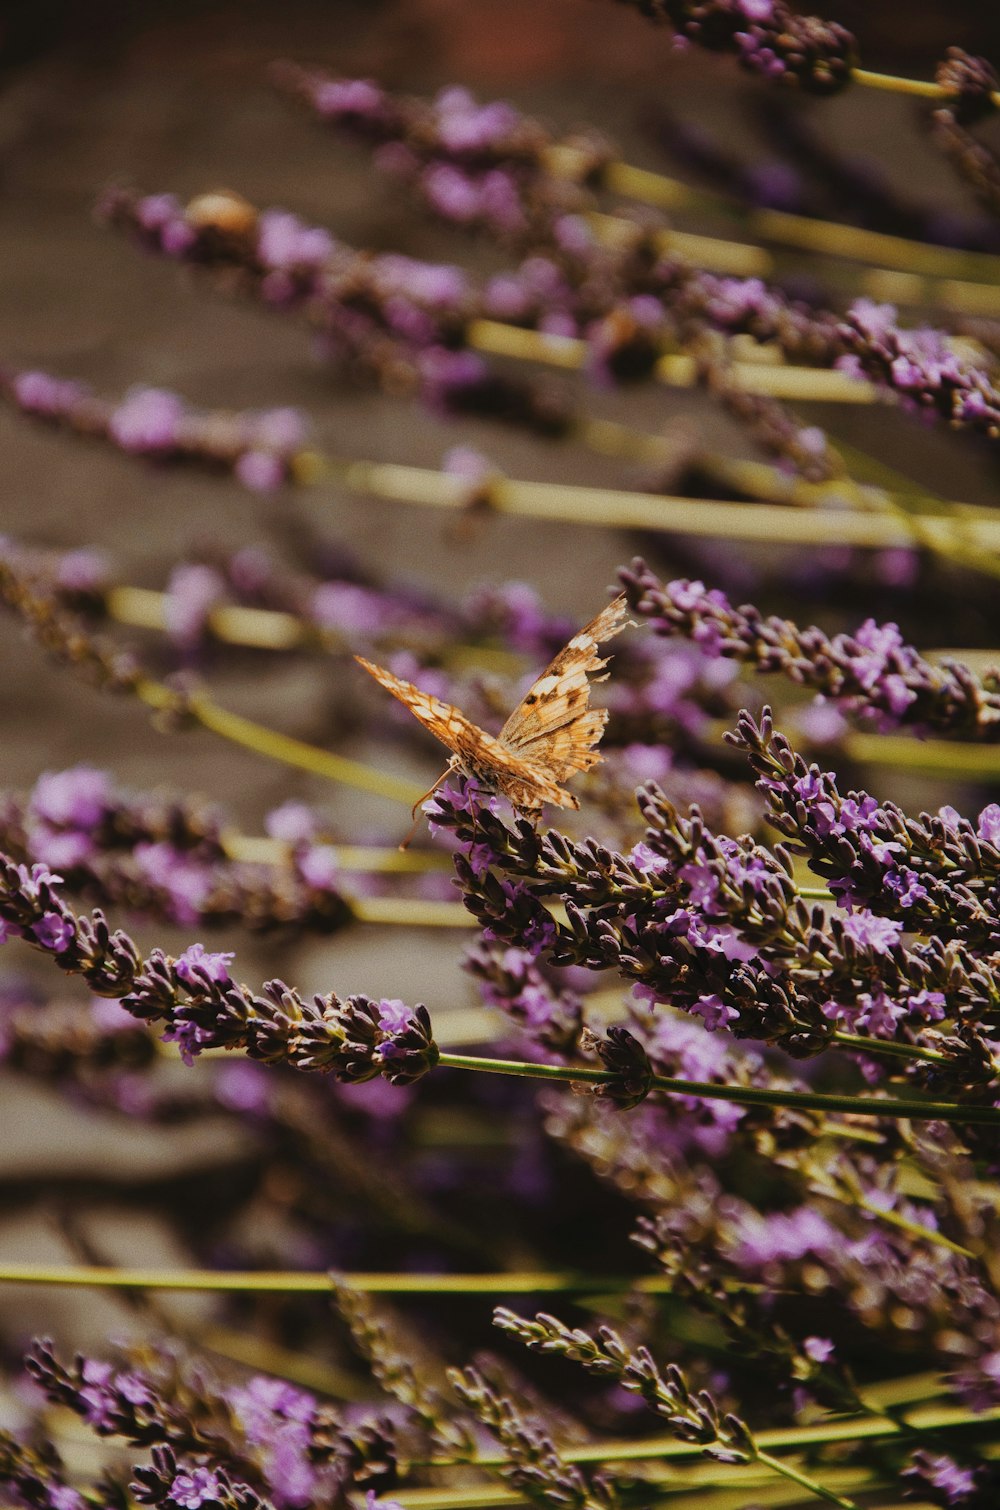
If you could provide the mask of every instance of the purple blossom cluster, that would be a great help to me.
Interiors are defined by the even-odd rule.
[[[298,930],[332,933],[350,923],[352,915],[331,847],[321,842],[316,818],[307,808],[286,805],[269,819],[270,831],[290,844],[287,859],[273,864],[231,860],[224,837],[230,826],[223,813],[195,800],[172,799],[161,794],[139,795],[115,790],[107,772],[80,765],[61,772],[43,772],[27,799],[6,793],[0,800],[0,843],[21,861],[57,869],[71,888],[97,900],[181,926],[217,927],[238,920],[253,931]]]
[[[582,1001],[572,990],[551,979],[540,969],[537,950],[482,941],[468,950],[463,965],[478,982],[483,1004],[502,1010],[517,1026],[522,1028],[530,1041],[558,1056],[572,1054],[578,1043],[582,1025]]]
[[[226,1510],[303,1510],[317,1503],[331,1503],[348,1488],[384,1483],[391,1478],[396,1454],[387,1424],[363,1417],[351,1422],[308,1392],[277,1378],[253,1374],[242,1384],[223,1385],[204,1370],[187,1366],[176,1348],[168,1345],[153,1365],[140,1355],[119,1365],[82,1355],[69,1368],[60,1363],[49,1341],[36,1343],[25,1359],[29,1375],[52,1402],[72,1409],[100,1436],[118,1436],[133,1445],[153,1448],[151,1463],[135,1468],[132,1489],[139,1503],[188,1510],[219,1506]]]
[[[696,808],[683,819],[651,784],[636,795],[650,828],[627,856],[586,839],[581,845],[552,830],[539,834],[522,818],[511,830],[491,811],[445,788],[432,800],[432,823],[452,830],[461,843],[454,861],[467,906],[490,937],[556,964],[617,971],[646,1003],[667,1003],[700,1019],[706,1029],[779,1045],[795,1056],[811,1056],[845,1039],[853,1052],[872,1044],[868,1073],[880,1079],[879,1043],[911,1045],[907,1073],[945,1083],[994,1104],[998,1061],[989,1026],[995,1023],[997,998],[992,976],[993,952],[939,935],[908,945],[901,920],[852,901],[850,913],[828,917],[820,906],[810,907],[796,895],[788,853],[710,833]],[[626,1077],[643,1074],[644,1049],[624,1039],[610,1044]],[[550,907],[556,895],[567,921],[559,922]]]
[[[478,310],[466,272],[457,266],[424,262],[395,253],[380,255],[353,250],[321,227],[307,225],[291,212],[279,209],[259,211],[236,196],[205,194],[185,205],[169,193],[140,196],[117,188],[106,193],[99,208],[102,220],[133,237],[146,250],[212,270],[227,289],[254,298],[275,311],[302,313],[315,328],[329,357],[376,375],[387,387],[417,391],[432,408],[446,414],[483,413],[552,434],[564,433],[568,421],[559,401],[521,379],[503,377],[464,345],[468,327]]]
[[[195,943],[176,960],[157,949],[151,952],[122,1002],[126,1010],[146,1022],[167,1021],[164,1037],[175,1042],[188,1064],[207,1049],[243,1047],[250,1058],[267,1063],[286,1063],[300,1070],[333,1073],[338,1079],[356,1083],[382,1076],[392,1084],[409,1084],[435,1065],[438,1055],[426,1007],[410,1008],[396,998],[377,1001],[357,994],[342,1002],[333,992],[305,1002],[296,990],[279,980],[267,982],[259,995],[233,981],[228,970],[231,954],[207,951]]]
[[[988,803],[974,823],[947,805],[934,814],[909,817],[892,801],[879,802],[869,793],[854,791],[842,797],[834,775],[806,762],[773,727],[770,711],[766,709],[759,725],[745,712],[730,742],[748,756],[768,805],[767,818],[829,883],[833,893],[846,907],[887,914],[883,921],[894,928],[952,938],[988,955],[1000,939],[995,892],[1000,856],[1000,805]]]
[[[485,1014],[412,1005],[389,992],[307,994],[275,977],[256,990],[239,980],[230,948],[137,942],[100,909],[200,933],[217,924],[275,935],[261,950],[350,924],[337,847],[318,812],[290,797],[266,817],[279,863],[244,862],[227,815],[199,798],[125,792],[93,765],[43,772],[28,794],[0,793],[0,942],[87,985],[52,996],[12,974],[0,982],[2,1068],[79,1105],[157,1128],[204,1123],[212,1162],[156,1183],[157,1212],[194,1263],[230,1272],[219,1328],[61,1359],[44,1339],[28,1352],[23,1433],[0,1431],[0,1484],[11,1499],[38,1509],[400,1510],[393,1491],[617,1510],[705,1487],[683,1460],[702,1454],[723,1497],[781,1476],[798,1495],[859,1510],[849,1492],[984,1510],[995,1501],[1000,1362],[996,1129],[1000,1121],[1000,805],[911,814],[834,772],[847,720],[991,744],[1000,725],[1000,675],[920,654],[911,629],[950,585],[911,581],[900,624],[852,613],[865,588],[841,569],[831,629],[798,624],[779,594],[759,609],[694,580],[705,544],[671,546],[671,581],[637,560],[620,575],[642,628],[615,659],[601,772],[578,788],[597,825],[546,828],[456,775],[424,807],[477,932],[463,964],[481,1000],[517,1031],[498,1039]],[[484,323],[571,341],[597,388],[651,379],[664,353],[690,352],[702,387],[798,482],[836,480],[844,466],[823,430],[735,382],[732,337],[774,344],[787,359],[870,379],[912,411],[995,440],[1000,413],[989,329],[974,362],[940,328],[901,326],[894,309],[857,299],[843,315],[784,286],[702,272],[674,253],[650,216],[620,217],[618,242],[591,212],[622,177],[610,146],[592,135],[558,138],[512,106],[449,87],[430,102],[285,64],[278,82],[412,186],[438,217],[515,249],[520,260],[479,284],[461,267],[351,248],[321,226],[218,190],[190,200],[109,190],[103,216],[152,252],[207,270],[217,285],[312,323],[327,355],[448,415],[488,415],[569,440],[590,424],[564,395],[484,361]],[[491,729],[512,700],[490,674],[461,678],[475,658],[528,678],[573,638],[579,618],[554,614],[528,583],[487,583],[459,600],[386,580],[297,524],[294,570],[250,542],[230,556],[210,546],[172,566],[162,604],[166,636],[184,671],[163,685],[92,632],[115,612],[111,568],[96,552],[2,544],[0,595],[44,648],[106,690],[138,694],[175,730],[196,719],[198,660],[227,657],[241,607],[285,616],[292,651],[361,649]],[[19,412],[152,461],[196,463],[260,491],[327,475],[295,410],[217,414],[161,389],[133,389],[117,401],[38,370],[0,372],[0,395]],[[734,55],[754,75],[823,95],[848,83],[856,54],[845,30],[771,0],[632,0],[688,44]],[[995,103],[996,77],[984,61],[953,50],[937,76],[948,97],[931,129],[986,202],[996,187],[995,161],[968,133]],[[777,673],[820,699],[799,722],[825,750],[822,766],[803,758],[764,712],[739,711],[741,667]],[[93,1483],[59,1459],[37,1392],[102,1437],[143,1450],[131,1469],[115,1458]],[[581,1297],[588,1324],[496,1310],[497,1353],[472,1352],[487,1336],[475,1297],[523,1294],[529,1285]],[[488,509],[498,469],[460,438],[441,466],[465,490],[464,526]],[[319,738],[417,729],[405,709],[337,704]],[[681,443],[677,490],[711,497],[725,464]],[[573,681],[545,706],[539,760],[577,728]],[[593,422],[590,441],[649,457],[651,438]],[[767,572],[733,553],[726,582],[762,601]],[[982,592],[959,604],[951,582],[946,639],[992,606]],[[62,1210],[67,1193],[61,1170],[33,1179],[33,1198]],[[69,1214],[63,1235],[83,1261],[99,1261],[93,1238]],[[125,1175],[113,1198],[147,1201],[150,1185]],[[405,1291],[405,1319],[366,1293]],[[655,1418],[643,1467],[639,1409]],[[664,1470],[663,1431],[683,1445]],[[205,1362],[214,1347],[239,1369]]]
[[[362,1081],[382,1075],[392,1084],[409,1084],[435,1065],[438,1055],[426,1007],[409,1008],[397,999],[377,1001],[358,995],[343,1002],[333,993],[306,1001],[282,980],[269,981],[260,995],[235,982],[229,972],[231,953],[208,951],[198,942],[175,958],[156,948],[143,958],[133,940],[120,929],[112,933],[100,909],[89,917],[76,915],[62,899],[60,878],[43,865],[27,867],[0,856],[0,927],[4,941],[18,936],[45,953],[66,973],[82,975],[97,995],[119,998],[126,1011],[146,1023],[167,1022],[164,1037],[176,1043],[188,1064],[207,1049],[242,1047],[250,1057],[268,1063],[286,1063],[300,1070],[329,1072],[346,1081]]]
[[[839,91],[849,83],[855,62],[855,41],[851,33],[838,23],[796,14],[781,0],[624,0],[655,21],[668,23],[675,31],[679,45],[692,44],[714,51],[734,53],[744,69],[780,84],[796,86],[810,93],[825,95]]]
[[[197,461],[234,474],[241,483],[256,491],[272,491],[293,478],[295,458],[306,448],[307,430],[303,416],[292,408],[236,413],[196,410],[170,390],[136,386],[116,403],[98,396],[83,383],[58,378],[37,369],[0,373],[0,396],[24,415],[70,430],[83,437],[105,440],[127,454],[158,462]]]
[[[955,427],[970,426],[994,441],[1000,434],[1000,398],[992,375],[960,358],[944,332],[926,326],[908,330],[899,325],[896,307],[861,298],[852,305],[839,332],[847,353],[836,361],[837,368],[857,377],[868,377],[893,390],[912,413],[937,416]]]
[[[321,70],[282,64],[274,71],[277,85],[304,103],[321,120],[374,148],[377,168],[409,181],[433,212],[463,227],[485,229],[514,241],[537,237],[556,216],[570,211],[585,201],[571,181],[556,179],[547,163],[553,140],[543,126],[505,101],[478,102],[466,88],[448,87],[430,101],[389,92],[373,80],[335,77]],[[573,137],[572,148],[584,161],[577,171],[580,182],[597,178],[609,153],[597,137]]]
[[[484,186],[497,177],[505,139],[501,131],[492,147],[489,170],[464,158],[462,132],[453,139],[442,124],[442,106],[378,93],[384,111],[379,164],[407,175],[434,213],[457,224],[482,226],[499,235],[530,235],[536,249],[517,269],[494,278],[482,293],[481,312],[492,318],[588,342],[590,373],[604,385],[649,377],[658,354],[676,340],[690,347],[711,332],[778,344],[787,358],[836,368],[894,393],[909,411],[997,438],[1000,403],[993,371],[959,356],[945,331],[931,327],[901,328],[895,307],[858,298],[842,320],[833,311],[798,300],[758,278],[729,277],[699,271],[674,254],[658,251],[656,238],[637,221],[621,252],[602,247],[584,218],[566,205],[566,183],[551,167],[542,146],[544,133],[501,102],[478,106],[465,95],[460,109],[473,120],[518,122],[535,146],[524,155],[511,144],[509,201],[492,198]],[[794,18],[778,0],[713,0],[713,4],[680,8],[693,14],[678,25],[680,35],[726,48],[736,36],[746,66],[788,77],[789,62],[772,45],[777,34],[783,47],[805,46],[803,57],[826,36],[848,37],[814,18]],[[814,481],[830,474],[777,405],[737,394],[722,368],[713,380],[729,405],[774,450]],[[282,76],[324,119],[357,131],[356,116],[319,102],[350,98],[352,88],[376,85],[291,69]],[[951,59],[947,85],[961,97],[990,98],[989,77]],[[572,142],[581,180],[596,188],[612,153]],[[524,160],[530,161],[530,207],[526,201]]]
[[[632,609],[648,621],[656,634],[689,638],[707,654],[736,661],[765,673],[778,673],[874,723],[883,732],[901,727],[992,742],[1000,736],[1000,679],[992,672],[981,678],[960,662],[947,658],[933,664],[905,642],[897,625],[868,619],[855,633],[830,636],[814,625],[803,629],[789,619],[764,615],[752,605],[733,607],[723,592],[686,579],[665,583],[639,558],[620,575]]]

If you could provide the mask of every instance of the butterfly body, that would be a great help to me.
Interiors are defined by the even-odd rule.
[[[530,812],[547,805],[578,809],[578,799],[559,784],[577,772],[587,770],[602,759],[596,749],[608,717],[607,710],[589,708],[590,682],[606,679],[598,674],[608,663],[596,653],[600,644],[620,632],[627,625],[625,596],[621,594],[567,643],[530,688],[496,737],[479,728],[458,709],[359,656],[355,659],[381,684],[409,708],[413,715],[453,753],[448,769],[460,768],[487,790],[507,797],[516,808]]]

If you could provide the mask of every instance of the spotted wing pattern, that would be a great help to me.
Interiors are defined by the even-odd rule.
[[[546,804],[577,809],[578,800],[558,784],[576,772],[588,769],[601,758],[595,750],[607,720],[607,710],[589,709],[590,678],[607,664],[597,653],[598,646],[626,626],[624,595],[613,601],[568,643],[539,677],[507,721],[498,738],[482,730],[456,708],[359,656],[354,658],[384,687],[406,706],[421,723],[452,752],[453,761],[489,789],[505,795],[518,808],[530,812]]]
[[[627,627],[625,594],[620,595],[569,641],[532,685],[499,734],[499,742],[522,760],[541,763],[556,781],[564,781],[578,771],[589,769],[603,758],[595,751],[609,716],[606,709],[589,708],[591,682],[605,680],[607,660],[597,654],[600,645]]]

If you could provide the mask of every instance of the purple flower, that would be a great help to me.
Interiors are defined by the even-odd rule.
[[[819,1363],[829,1362],[835,1351],[833,1342],[828,1339],[811,1336],[804,1339],[803,1344],[803,1350],[812,1361]]]
[[[317,891],[327,891],[336,889],[340,873],[340,864],[335,847],[324,844],[311,844],[297,855],[296,862],[299,873],[306,885]]]
[[[801,1206],[790,1212],[775,1212],[765,1215],[748,1206],[741,1205],[734,1210],[730,1242],[734,1262],[742,1269],[755,1270],[776,1263],[796,1262],[811,1253],[821,1257],[842,1248],[844,1238],[813,1206]]]
[[[59,869],[70,869],[88,862],[97,852],[97,846],[89,836],[78,832],[53,830],[46,824],[29,824],[30,849],[33,857]]]
[[[905,867],[892,866],[885,872],[884,885],[887,890],[895,894],[901,906],[905,908],[912,907],[919,901],[927,898],[928,892],[915,872]],[[894,846],[872,846],[872,853],[888,850]]]
[[[344,79],[325,80],[317,87],[314,98],[319,113],[329,118],[351,116],[371,119],[377,122],[383,120],[386,109],[386,94],[372,79]]]
[[[190,1471],[177,1474],[170,1486],[170,1501],[181,1510],[199,1510],[203,1505],[216,1504],[221,1501],[223,1492],[221,1483],[217,1475],[206,1467],[197,1467]]]
[[[30,799],[30,808],[33,814],[57,826],[91,829],[102,820],[110,803],[110,785],[107,773],[86,765],[80,765],[60,772],[45,772],[38,778]]]
[[[155,455],[168,453],[177,448],[187,410],[181,399],[169,391],[150,388],[136,388],[129,392],[111,416],[108,425],[108,433],[115,442],[125,450],[139,455]]]
[[[180,649],[190,652],[198,647],[205,632],[211,613],[225,595],[225,583],[220,574],[207,565],[195,563],[183,563],[173,568],[167,587],[164,609],[166,630],[172,640]]]
[[[448,474],[478,485],[485,483],[495,474],[496,468],[485,455],[469,446],[455,446],[448,450],[442,459],[442,471]]]
[[[147,1404],[152,1400],[152,1395],[148,1385],[143,1379],[134,1373],[124,1372],[115,1376],[115,1388],[124,1400],[130,1404],[139,1406]]]
[[[17,401],[25,412],[48,418],[53,418],[72,410],[85,390],[79,384],[59,379],[41,371],[26,371],[18,374],[13,380],[12,387]]]
[[[291,845],[301,844],[309,841],[315,834],[317,822],[315,814],[305,803],[289,800],[266,815],[264,821],[264,830],[270,837]]]
[[[268,1479],[277,1505],[304,1510],[316,1503],[318,1473],[310,1461],[304,1445],[287,1428],[278,1432],[267,1456]]]
[[[979,838],[1000,849],[1000,804],[992,803],[982,810],[979,816],[977,831]]]
[[[135,846],[133,856],[141,872],[148,881],[162,890],[169,901],[174,921],[182,925],[189,925],[198,921],[202,907],[211,889],[211,875],[204,865],[166,841],[155,843],[140,843]]]
[[[42,886],[55,886],[63,881],[63,877],[52,872],[46,864],[36,863],[30,866],[18,865],[15,869],[21,891],[29,901],[37,902],[40,898]]]
[[[110,576],[110,561],[102,551],[91,548],[81,548],[67,552],[60,558],[56,580],[60,587],[71,592],[93,593],[101,591],[106,587]]]
[[[717,994],[701,996],[690,1008],[691,1013],[702,1018],[706,1029],[710,1032],[716,1031],[720,1027],[724,1028],[739,1017],[738,1011],[724,1002]]]
[[[871,993],[862,993],[857,1000],[860,1009],[854,1019],[855,1026],[863,1028],[873,1037],[890,1039],[895,1036],[898,1024],[907,1018],[907,1010],[903,1005],[894,1001],[881,991],[875,991]]]
[[[258,225],[257,255],[263,267],[274,270],[313,269],[320,268],[332,259],[336,243],[330,233],[321,228],[308,226],[292,213],[279,210],[267,210],[260,215]]]
[[[60,914],[55,912],[46,912],[40,920],[32,925],[31,932],[34,939],[44,948],[56,954],[63,952],[75,939],[75,931],[72,923]]]
[[[673,768],[674,760],[672,751],[663,745],[633,742],[620,749],[620,760],[627,773],[627,779],[634,784],[640,784],[650,780],[661,782],[669,776]]]
[[[52,1485],[48,1492],[48,1502],[49,1510],[86,1510],[86,1502],[78,1491],[67,1485]]]
[[[201,943],[193,943],[176,959],[175,970],[178,977],[185,985],[198,989],[202,985],[198,977],[207,975],[210,980],[217,983],[225,983],[230,981],[229,965],[235,957],[234,953],[228,952],[208,953]]]
[[[697,909],[708,914],[721,910],[714,906],[720,883],[718,874],[699,863],[690,863],[680,868],[679,877],[688,887],[691,905]]]
[[[280,456],[268,451],[251,449],[243,452],[237,460],[234,467],[234,474],[241,483],[253,491],[262,492],[270,492],[278,489],[287,481],[287,465],[285,460]]]
[[[320,627],[334,630],[347,635],[359,634],[371,638],[382,634],[399,622],[401,615],[400,605],[392,600],[388,595],[355,583],[340,581],[321,583],[313,593],[310,609],[311,619]]]
[[[308,432],[307,420],[300,410],[289,406],[284,406],[261,411],[247,417],[246,424],[247,433],[255,447],[268,451],[293,454],[305,444]]]
[[[943,1493],[947,1505],[960,1505],[975,1493],[977,1486],[975,1473],[972,1469],[960,1466],[951,1458],[943,1454],[934,1456],[922,1450],[914,1455],[914,1468],[906,1472],[905,1477],[912,1482],[929,1485]]]
[[[213,1046],[212,1034],[209,1030],[182,1016],[183,1008],[179,1008],[174,1020],[161,1036],[163,1041],[176,1043],[182,1060],[188,1067],[192,1066],[195,1060],[204,1048]]]
[[[903,928],[902,922],[892,919],[880,917],[869,911],[862,909],[854,912],[843,920],[844,933],[862,948],[870,949],[877,953],[889,953],[899,941]]]
[[[378,1003],[379,1026],[383,1032],[390,1036],[396,1033],[404,1031],[412,1025],[412,1009],[399,999],[384,999]]]
[[[84,1418],[99,1431],[107,1431],[113,1428],[115,1408],[115,1394],[112,1384],[112,1369],[110,1364],[89,1358],[84,1360],[81,1372],[84,1386],[79,1390],[79,1399],[83,1409]]]
[[[270,1108],[271,1075],[261,1066],[245,1061],[238,1061],[221,1066],[215,1078],[215,1095],[220,1104],[230,1110],[255,1116],[265,1116]]]
[[[633,847],[626,858],[641,872],[655,871],[669,868],[669,862],[665,856],[658,854],[643,841],[639,841]]]
[[[895,328],[897,319],[896,307],[888,303],[879,304],[867,298],[860,298],[849,307],[848,316],[863,334],[871,340],[878,341],[885,339]]]
[[[946,998],[942,992],[931,990],[922,990],[915,993],[908,998],[906,1005],[910,1014],[921,1017],[928,1022],[942,1021],[945,1016]]]

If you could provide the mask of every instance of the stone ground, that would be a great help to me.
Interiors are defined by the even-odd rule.
[[[184,195],[222,185],[325,223],[348,242],[492,267],[491,252],[419,221],[355,153],[299,114],[268,88],[266,64],[281,55],[375,75],[418,92],[460,79],[484,95],[502,92],[559,126],[589,121],[615,135],[630,159],[659,164],[635,122],[664,89],[675,113],[700,117],[726,138],[743,137],[738,101],[747,88],[725,65],[695,56],[679,57],[635,15],[594,0],[314,5],[276,5],[114,8],[106,31],[81,27],[6,76],[0,100],[0,360],[80,377],[113,394],[136,382],[176,388],[197,404],[238,407],[301,405],[330,451],[434,466],[454,443],[478,445],[514,476],[621,483],[618,467],[473,424],[446,427],[393,400],[344,386],[314,359],[302,329],[248,307],[227,303],[182,272],[141,256],[91,221],[94,196],[112,178]],[[290,530],[304,526],[344,542],[380,570],[457,594],[473,581],[524,578],[541,587],[552,606],[586,618],[637,543],[612,533],[500,519],[456,545],[435,513],[355,499],[333,488],[306,498],[260,498],[193,472],[154,471],[1,413],[3,529],[18,539],[51,546],[99,545],[112,555],[120,580],[160,588],[173,562],[206,541],[230,549],[254,539],[281,552]],[[262,813],[292,794],[324,803],[350,834],[395,828],[383,803],[328,789],[201,734],[160,736],[137,706],[103,700],[48,664],[7,618],[0,637],[1,785],[20,788],[42,771],[90,761],[137,789],[163,784],[229,803],[239,826],[257,833]],[[32,1195],[37,1180],[54,1172],[81,1180],[96,1167],[121,1180],[224,1158],[230,1132],[200,1127],[165,1136],[67,1107],[35,1086],[5,1078],[0,1123],[0,1261],[69,1257],[48,1206]],[[453,934],[385,936],[362,928],[339,939],[283,953],[234,935],[241,972],[252,981],[279,970],[305,989],[365,990],[450,1007],[468,1000]],[[324,726],[336,700],[357,696],[356,675],[319,659],[295,665],[247,658],[212,682],[223,703],[308,739]],[[876,145],[924,195],[958,199],[947,171],[927,153],[899,101],[854,97],[821,106],[827,128],[856,150]],[[838,434],[877,449],[888,432],[901,462],[947,494],[986,499],[989,482],[981,465],[883,412],[838,413]],[[123,1308],[108,1299],[27,1291],[0,1295],[0,1309],[13,1340],[38,1326],[85,1343],[123,1325]],[[696,416],[713,444],[726,445],[732,433],[696,399],[667,392],[600,398],[597,409],[648,428]],[[184,1261],[153,1217],[139,1225],[108,1209],[87,1228],[117,1262]],[[416,778],[434,769],[395,752],[393,769]]]

